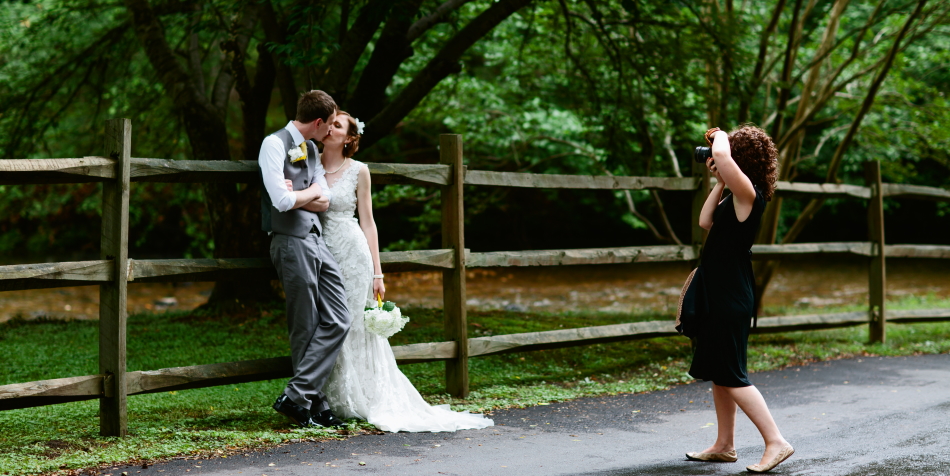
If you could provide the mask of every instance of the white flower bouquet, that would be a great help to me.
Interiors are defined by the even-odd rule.
[[[403,329],[404,325],[411,319],[402,315],[400,310],[393,302],[387,301],[384,303],[377,295],[377,300],[378,306],[373,308],[367,308],[364,313],[364,325],[367,331],[380,336],[384,338],[388,338]]]

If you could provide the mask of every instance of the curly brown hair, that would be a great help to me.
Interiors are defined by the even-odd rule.
[[[358,131],[358,127],[355,119],[350,114],[345,111],[337,111],[337,116],[341,121],[345,120],[347,125],[347,138],[353,139],[352,141],[343,145],[343,155],[346,159],[351,157],[359,150],[359,143],[361,136]]]
[[[766,200],[771,200],[774,192],[777,173],[777,162],[778,152],[770,136],[763,130],[754,126],[744,125],[734,130],[728,134],[732,156],[739,168],[758,189]]]

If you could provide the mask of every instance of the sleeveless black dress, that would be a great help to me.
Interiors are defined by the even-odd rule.
[[[758,189],[750,216],[743,222],[738,222],[731,193],[714,210],[713,225],[706,240],[701,259],[709,308],[709,317],[701,324],[689,373],[692,377],[713,382],[718,385],[728,387],[740,387],[751,386],[747,372],[747,348],[749,332],[754,311],[754,278],[752,269],[750,249],[760,225],[766,201]]]

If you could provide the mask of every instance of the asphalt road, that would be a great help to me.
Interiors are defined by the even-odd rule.
[[[558,475],[615,476],[654,475],[718,475],[745,474],[745,466],[758,462],[764,445],[753,425],[739,412],[737,434],[738,463],[703,463],[686,461],[684,452],[704,450],[715,438],[715,417],[709,383],[692,383],[668,391],[594,398],[494,413],[495,428],[445,433],[366,435],[342,441],[292,444],[243,456],[196,461],[177,460],[143,469],[136,467],[112,469],[102,474],[157,475],[266,475],[270,476],[360,474],[415,475]],[[831,476],[950,475],[950,354],[908,357],[848,359],[754,374],[751,380],[761,389],[785,437],[796,447],[796,454],[774,470],[774,474]]]

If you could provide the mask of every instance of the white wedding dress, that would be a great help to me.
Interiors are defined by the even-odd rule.
[[[355,215],[357,208],[357,172],[366,165],[352,159],[337,181],[331,186],[332,196],[330,206],[323,219],[323,235],[330,251],[339,264],[343,277],[348,306],[352,319],[351,327],[324,390],[332,411],[339,417],[364,419],[384,431],[437,432],[489,427],[494,421],[478,414],[451,411],[448,405],[430,406],[399,369],[388,340],[366,330],[364,326],[364,308],[376,305],[372,289],[374,268],[367,241]]]

